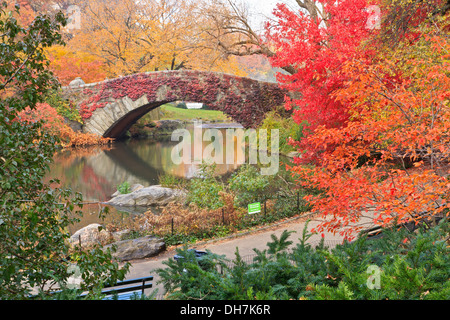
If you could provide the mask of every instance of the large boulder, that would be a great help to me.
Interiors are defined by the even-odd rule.
[[[137,259],[141,259],[151,257],[156,255],[165,250],[165,243],[163,239],[153,236],[146,236],[141,238],[126,240],[119,241],[104,247],[105,249],[110,247],[114,245],[116,247],[116,251],[112,253],[113,257],[121,261],[127,261]]]
[[[113,237],[112,236],[111,232],[107,231],[101,224],[93,223],[86,226],[75,232],[69,239],[70,244],[74,246],[81,244],[82,247],[90,247],[97,244],[103,245],[104,244],[110,242]]]
[[[180,202],[184,201],[186,197],[186,193],[184,191],[177,189],[166,188],[159,185],[155,185],[138,189],[128,194],[120,194],[114,197],[110,200],[105,203],[107,204],[117,206],[144,206],[142,207],[165,205],[171,202]]]

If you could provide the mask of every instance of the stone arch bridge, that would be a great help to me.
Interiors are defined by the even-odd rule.
[[[286,92],[281,89],[276,83],[263,82],[247,78],[212,72],[181,70],[183,71],[168,71],[141,73],[91,84],[85,84],[81,81],[73,81],[69,87],[63,87],[64,97],[76,103],[84,122],[83,131],[97,134],[104,137],[119,138],[141,117],[150,111],[164,104],[175,101],[180,101],[204,103],[214,110],[221,110],[246,128],[255,127],[263,120],[266,113],[274,108],[283,104]]]

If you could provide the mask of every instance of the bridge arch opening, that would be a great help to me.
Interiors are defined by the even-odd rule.
[[[109,128],[103,135],[103,137],[113,138],[118,139],[122,138],[126,133],[138,120],[151,111],[160,107],[168,103],[175,102],[173,101],[168,101],[166,102],[157,102],[144,105],[133,110],[123,116],[113,123]]]

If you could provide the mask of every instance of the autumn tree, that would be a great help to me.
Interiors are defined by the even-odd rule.
[[[244,2],[240,2],[236,0],[229,0],[211,1],[205,0],[201,2],[202,12],[211,22],[204,31],[210,39],[209,46],[218,48],[227,55],[243,56],[262,55],[269,58],[277,57],[278,49],[267,36],[266,31],[276,27],[278,25],[280,16],[270,17],[263,17],[265,22],[263,26],[252,20],[252,13],[248,6]],[[323,5],[323,1],[311,0],[297,0],[289,8],[294,15],[310,17],[314,22],[319,20],[326,24],[330,15],[327,10]],[[298,66],[285,60],[286,64],[278,66],[289,74],[293,74],[297,72]],[[287,8],[286,4],[279,4]]]
[[[306,140],[313,150],[320,150],[320,159],[317,166],[294,166],[291,170],[299,175],[301,184],[322,191],[319,195],[307,198],[315,211],[321,213],[326,220],[317,230],[337,231],[350,238],[354,236],[356,231],[371,225],[386,225],[409,221],[422,222],[431,217],[447,215],[449,193],[448,172],[450,138],[449,133],[450,67],[448,34],[449,18],[448,14],[443,17],[427,19],[415,27],[411,24],[402,37],[397,38],[397,46],[390,50],[378,52],[370,61],[357,56],[344,62],[339,70],[339,76],[346,80],[331,92],[331,98],[347,108],[348,120],[345,126],[333,127],[320,124]]]
[[[56,76],[61,84],[61,85],[66,86],[77,77],[81,76],[85,83],[92,83],[102,81],[107,77],[106,66],[93,55],[88,53],[75,51],[66,46],[55,45],[46,49],[46,55],[50,62],[50,68]]]
[[[20,15],[18,18],[22,26],[26,26],[33,21],[35,17],[41,14],[45,14],[53,17],[62,12],[67,14],[67,9],[72,5],[74,5],[72,0],[6,0],[11,5],[18,5],[20,8]],[[64,39],[67,35],[67,33],[61,32]],[[63,31],[65,27],[61,30]]]
[[[74,37],[69,43],[69,47],[74,51],[86,53],[93,56],[105,66],[108,77],[112,77],[148,71],[190,69],[227,71],[231,73],[239,73],[236,63],[224,56],[220,52],[210,50],[203,44],[205,40],[200,31],[201,26],[206,23],[200,14],[194,1],[169,1],[165,0],[153,1],[146,0],[137,2],[131,0],[107,2],[102,0],[87,0],[80,3],[82,16],[81,30],[74,30]]]
[[[276,52],[269,42],[267,42],[264,36],[264,28],[260,28],[251,21],[251,15],[248,6],[233,0],[210,1],[206,0],[199,3],[203,15],[207,18],[210,23],[204,26],[202,31],[207,39],[210,39],[206,44],[209,48],[221,51],[224,55],[229,56],[247,57],[260,55],[266,57],[271,57],[275,56]],[[286,65],[281,68],[292,75],[296,70],[292,65]]]
[[[323,10],[314,10],[315,14],[306,13],[303,7],[295,12],[283,4],[279,4],[274,12],[278,21],[267,26],[267,37],[277,54],[271,58],[272,66],[281,67],[288,65],[295,67],[296,72],[292,74],[278,74],[278,80],[281,86],[289,91],[299,93],[296,99],[286,98],[285,107],[289,110],[293,110],[293,117],[296,123],[303,125],[305,137],[313,132],[317,126],[324,125],[329,128],[344,126],[349,117],[345,106],[331,97],[332,92],[341,87],[346,78],[341,72],[342,65],[354,57],[359,56],[363,59],[370,59],[373,52],[369,47],[363,50],[361,46],[364,40],[377,29],[367,27],[368,13],[365,9],[368,5],[367,0],[346,0],[337,2],[326,0],[322,0],[314,3]],[[307,162],[316,160],[318,153],[307,144],[307,139],[295,143],[303,153],[301,160]]]
[[[411,32],[411,28],[415,28],[425,20],[431,18],[431,20],[443,15],[450,10],[450,1],[446,0],[413,0],[409,1],[399,0],[394,1],[388,1],[383,4],[383,21],[390,26],[386,28],[382,28],[380,37],[382,41],[388,45],[394,45],[402,39],[402,38],[407,37],[412,40],[420,35],[421,33]]]

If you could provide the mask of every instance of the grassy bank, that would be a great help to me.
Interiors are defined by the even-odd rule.
[[[161,118],[163,120],[179,120],[186,121],[195,119],[211,121],[227,121],[231,119],[227,115],[220,111],[213,110],[193,109],[184,109],[175,107],[169,104],[167,104],[160,107],[163,114]]]

